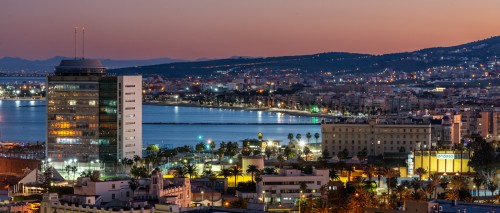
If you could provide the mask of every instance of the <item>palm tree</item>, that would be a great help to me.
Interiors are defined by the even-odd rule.
[[[336,181],[340,179],[339,175],[338,174],[337,170],[333,169],[330,169],[329,172],[329,176],[330,180]]]
[[[308,156],[311,152],[311,151],[308,146],[305,146],[303,150],[304,155],[306,155],[306,162],[308,160]]]
[[[71,168],[71,172],[73,172],[73,180],[77,179],[76,178],[76,173],[78,170],[77,166],[72,166]]]
[[[434,188],[434,198],[437,198],[437,186],[439,185],[440,179],[440,175],[438,173],[434,173],[434,174],[429,175],[430,183]]]
[[[137,155],[134,155],[133,159],[135,163],[136,167],[137,165],[141,160],[141,157]]]
[[[481,185],[485,185],[486,188],[486,178],[484,178],[484,176],[478,173],[474,176],[473,180],[472,180],[477,190],[477,194],[479,197],[479,192]]]
[[[199,143],[195,145],[195,150],[197,151],[198,155],[198,159],[200,159],[200,153],[204,150],[205,146],[203,142],[199,142]],[[199,160],[198,161],[199,163]]]
[[[391,168],[384,168],[382,171],[382,175],[386,177],[387,186],[388,190],[388,195],[390,196],[391,192],[390,194],[391,185],[390,187],[390,182],[392,178],[397,176],[398,175],[396,170],[395,170]]]
[[[191,176],[196,176],[197,174],[197,169],[195,165],[191,164],[187,164],[185,167],[185,174],[188,174],[190,179],[193,177]]]
[[[492,181],[490,181],[487,185],[488,190],[492,193],[492,196],[494,196],[494,193],[498,187],[499,186]]]
[[[231,174],[235,177],[235,182],[234,186],[236,190],[237,187],[237,176],[241,176],[242,175],[242,171],[239,167],[235,166],[231,167],[230,170]]]
[[[230,169],[222,169],[220,173],[220,175],[224,176],[223,177],[227,179],[227,177],[231,176],[232,174],[232,173]]]
[[[294,137],[293,133],[289,133],[288,136],[289,141],[291,144],[293,137],[294,139]]]
[[[300,142],[300,141],[302,137],[300,133],[299,132],[296,136],[297,141]]]
[[[214,197],[215,187],[215,183],[217,179],[217,178],[216,174],[211,172],[211,171],[210,169],[211,174],[207,177],[209,177],[209,180],[212,186],[211,199],[211,206],[215,205],[214,204],[213,201],[214,203]]]
[[[66,165],[64,169],[67,173],[68,175],[68,179],[69,177],[69,176],[71,169],[71,165]]]
[[[248,165],[248,167],[246,171],[247,175],[249,173],[251,173],[252,182],[255,182],[253,181],[254,175],[254,173],[259,171],[256,165]]]
[[[316,140],[316,145],[318,142],[318,138],[319,140],[320,134],[319,133],[315,133],[314,136]]]
[[[371,164],[366,165],[363,169],[363,173],[367,175],[369,182],[373,181],[372,180],[373,175],[375,172],[375,167]]]
[[[420,185],[421,189],[423,186],[423,176],[427,174],[428,173],[427,170],[423,169],[425,168],[420,167],[415,170],[415,175],[416,173],[419,177]]]
[[[307,132],[306,135],[307,141],[309,146],[310,137],[311,139],[312,136],[310,132],[309,132]]]
[[[138,187],[139,189],[140,184],[137,179],[133,178],[129,181],[129,186],[132,191],[132,198],[136,197],[135,196],[134,193],[135,195],[135,191]]]

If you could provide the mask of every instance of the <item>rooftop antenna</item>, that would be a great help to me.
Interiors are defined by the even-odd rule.
[[[77,27],[74,27],[74,58],[76,61],[77,55]]]
[[[83,27],[82,30],[82,59],[84,59],[84,52],[85,48],[84,50],[85,38],[85,27]]]

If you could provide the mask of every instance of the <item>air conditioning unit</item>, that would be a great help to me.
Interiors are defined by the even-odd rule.
[[[439,206],[438,208],[439,212],[442,212],[443,210],[443,206]]]

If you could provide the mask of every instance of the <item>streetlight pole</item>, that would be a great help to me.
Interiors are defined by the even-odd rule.
[[[204,196],[204,191],[201,191],[202,199],[201,201],[202,203],[203,206]]]

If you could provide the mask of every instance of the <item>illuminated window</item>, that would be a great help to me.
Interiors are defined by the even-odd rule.
[[[77,101],[76,103],[76,100],[70,100],[68,101],[69,105],[76,105]]]
[[[90,100],[89,103],[90,106],[95,106],[96,105],[96,101],[94,100]]]

